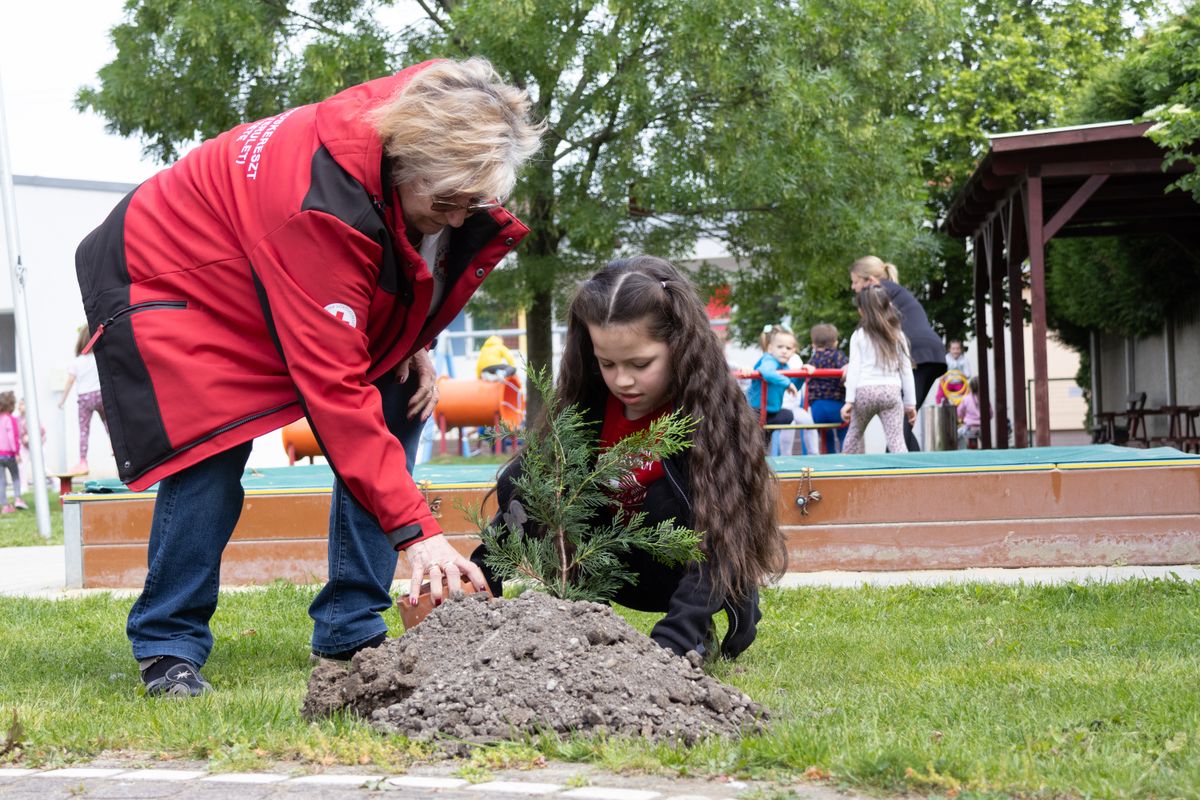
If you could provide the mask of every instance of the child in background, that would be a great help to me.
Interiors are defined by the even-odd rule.
[[[888,450],[893,453],[907,453],[903,424],[905,416],[912,423],[916,418],[914,382],[907,340],[902,331],[899,316],[885,289],[876,285],[867,285],[854,298],[860,317],[860,325],[851,336],[849,360],[846,369],[846,401],[841,410],[842,419],[850,424],[843,448],[844,453],[865,453],[863,437],[867,424],[876,415],[880,416],[887,439]]]
[[[0,513],[7,514],[16,513],[18,502],[22,508],[27,507],[20,498],[20,480],[17,462],[21,445],[21,425],[14,413],[16,406],[15,394],[10,391],[0,393],[0,499],[3,503]],[[7,478],[12,478],[12,491],[15,502],[9,504]]]
[[[89,339],[89,328],[85,325],[79,329],[75,350],[75,357],[68,367],[68,378],[58,404],[62,409],[73,385],[77,393],[79,431],[79,462],[68,471],[77,474],[83,474],[89,471],[87,459],[92,415],[97,412],[107,432],[107,423],[101,397],[100,384],[95,358],[92,353],[82,354]]]
[[[17,401],[17,415],[21,431],[20,453],[18,459],[18,463],[20,475],[20,495],[24,493],[33,486],[30,477],[32,463],[29,450],[30,441],[25,402],[23,398]],[[28,509],[27,505],[19,495],[14,504],[17,509]],[[46,439],[45,428],[41,426],[41,439],[44,444]]]
[[[841,423],[841,409],[845,399],[844,379],[832,378],[810,378],[808,382],[808,401],[813,420],[817,423]],[[813,350],[808,366],[817,369],[842,369],[847,363],[847,356],[837,348],[838,336],[837,328],[831,324],[817,324],[811,329],[810,334]],[[827,429],[820,432],[825,442],[825,451],[829,453],[839,452],[845,440],[847,429],[843,427],[835,430]]]
[[[981,423],[981,411],[978,399],[978,377],[971,377],[968,383],[968,391],[961,399],[957,408],[957,414],[960,424],[958,428],[959,450],[970,446],[973,450],[972,444],[977,445],[980,433]]]
[[[800,429],[788,428],[779,430],[779,454],[783,456],[794,455],[795,440],[797,432],[801,433],[802,453],[809,455],[820,454],[820,440],[816,429],[809,427]],[[792,378],[794,391],[784,393],[783,407],[792,413],[794,424],[812,425],[813,419],[810,410],[804,407],[803,398],[805,387],[805,379],[801,377]],[[811,367],[800,363],[798,370],[811,371]]]
[[[491,382],[503,382],[516,373],[516,363],[511,352],[499,336],[490,336],[485,341],[479,352],[476,368],[477,378]]]
[[[562,407],[577,405],[596,424],[597,444],[606,448],[676,408],[697,421],[692,446],[666,460],[646,464],[633,475],[637,482],[608,508],[597,509],[597,525],[623,508],[645,512],[649,527],[669,520],[703,533],[704,560],[669,568],[637,549],[625,557],[622,566],[639,576],[636,584],[623,586],[613,601],[638,610],[665,613],[649,633],[655,642],[681,656],[692,650],[706,657],[717,653],[712,616],[724,609],[730,623],[718,651],[730,659],[753,643],[759,618],[758,585],[783,573],[787,560],[785,541],[777,523],[775,480],[766,460],[757,421],[727,367],[723,347],[709,325],[706,306],[688,280],[669,262],[649,255],[616,260],[582,284],[570,306],[556,393]],[[498,475],[496,491],[500,509],[510,508],[521,467],[519,455]],[[480,545],[471,558],[483,568],[493,594],[499,597],[502,587],[483,562],[487,551]],[[545,432],[547,421],[535,423]]]
[[[971,378],[971,372],[969,360],[965,354],[962,342],[959,340],[951,340],[948,344],[948,351],[945,359],[948,370],[956,370],[962,373],[967,378]]]
[[[761,411],[763,400],[763,386],[766,385],[766,425],[790,425],[794,419],[793,410],[784,407],[784,393],[793,393],[797,391],[791,378],[779,374],[779,370],[786,369],[789,361],[797,350],[797,342],[791,330],[784,325],[767,325],[760,338],[763,354],[753,367],[762,377],[752,379],[747,395],[751,407],[757,412]],[[771,430],[764,430],[765,440],[770,444]]]

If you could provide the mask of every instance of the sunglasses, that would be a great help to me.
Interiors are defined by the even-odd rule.
[[[460,204],[448,199],[437,197],[433,197],[430,206],[432,211],[440,213],[453,213],[459,211],[465,211],[468,216],[483,211],[487,211],[499,207],[501,203],[497,200],[485,201],[473,201],[466,204]]]

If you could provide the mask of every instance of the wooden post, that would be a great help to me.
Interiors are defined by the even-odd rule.
[[[992,449],[991,423],[993,419],[989,389],[990,385],[988,355],[989,351],[985,310],[989,276],[993,261],[993,225],[990,221],[979,230],[973,240],[974,281],[973,288],[975,310],[974,317],[974,329],[977,351],[980,418],[980,444],[983,449]]]
[[[1041,447],[1050,446],[1050,425],[1048,384],[1046,296],[1043,227],[1043,210],[1042,179],[1035,169],[1028,179],[1027,229],[1031,268],[1031,299],[1033,330],[1033,348],[1035,430],[1035,445]]]
[[[1008,374],[1005,335],[1005,296],[1003,284],[1007,255],[1005,255],[1009,233],[1005,221],[1005,216],[1011,213],[1005,204],[996,218],[1002,223],[999,227],[993,226],[993,261],[989,269],[992,311],[992,341],[995,385],[992,393],[995,399],[995,438],[992,446],[998,449],[1008,449],[1007,427],[1009,414],[1008,397]]]
[[[1018,208],[1017,204],[1021,202],[1021,196],[1014,195],[1008,208],[1009,230],[1010,234],[1006,254],[1009,282],[1011,363],[1012,367],[1012,419],[1015,448],[1028,448],[1028,412],[1025,396],[1026,373],[1025,369],[1023,276],[1022,269],[1028,236],[1024,220],[1024,203]]]

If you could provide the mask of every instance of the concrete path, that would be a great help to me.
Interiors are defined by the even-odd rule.
[[[65,563],[64,546],[52,546],[16,547],[0,548],[0,595],[39,596],[65,592]]]
[[[318,774],[305,775],[283,772],[210,774],[203,763],[173,764],[168,768],[98,761],[85,766],[42,770],[0,768],[0,795],[7,800],[74,800],[78,798],[170,798],[174,800],[264,800],[305,798],[339,800],[378,797],[380,792],[395,792],[391,796],[408,800],[493,800],[497,798],[539,797],[563,800],[730,800],[741,797],[768,797],[785,795],[800,800],[866,800],[860,796],[817,783],[772,784],[761,782],[726,781],[639,775],[618,776],[588,765],[553,763],[534,771],[495,771],[484,781],[472,783],[454,774],[458,766],[422,767],[400,776],[339,768]]]
[[[847,587],[978,582],[1012,584],[1058,584],[1070,582],[1109,582],[1141,578],[1166,578],[1172,576],[1189,581],[1200,581],[1200,565],[1180,565],[1176,566],[1118,566],[1003,569],[999,568],[881,572],[855,572],[829,571],[786,574],[780,585],[786,587],[817,586]],[[136,594],[141,587],[112,590],[66,590],[65,585],[65,559],[63,546],[0,548],[0,595],[64,598],[100,591],[109,591],[126,597]]]

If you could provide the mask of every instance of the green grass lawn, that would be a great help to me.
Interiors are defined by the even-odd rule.
[[[817,779],[876,793],[982,797],[1199,797],[1200,789],[1200,586],[1173,580],[1057,587],[949,586],[932,588],[800,589],[767,591],[758,642],[737,661],[718,663],[714,673],[768,706],[774,719],[769,734],[691,747],[648,746],[643,741],[563,742],[546,739],[480,752],[485,764],[545,756],[598,762],[609,769],[740,775],[784,781]],[[0,598],[0,733],[11,725],[14,712],[24,731],[17,761],[27,764],[59,764],[110,753],[209,760],[216,770],[261,768],[273,760],[296,759],[311,765],[371,764],[377,769],[399,769],[427,754],[426,748],[379,734],[351,717],[309,725],[297,713],[309,675],[307,604],[316,589],[279,584],[262,591],[225,594],[214,622],[216,646],[205,673],[218,689],[212,696],[189,702],[143,699],[122,626],[131,600],[102,595],[59,601]],[[629,614],[635,625],[646,631],[654,616]]]
[[[48,495],[51,529],[51,539],[44,539],[38,532],[33,492],[24,493],[23,498],[29,507],[29,510],[20,510],[12,514],[0,515],[0,548],[19,546],[38,546],[52,544],[63,545],[63,530],[62,511],[58,493],[51,491]]]

